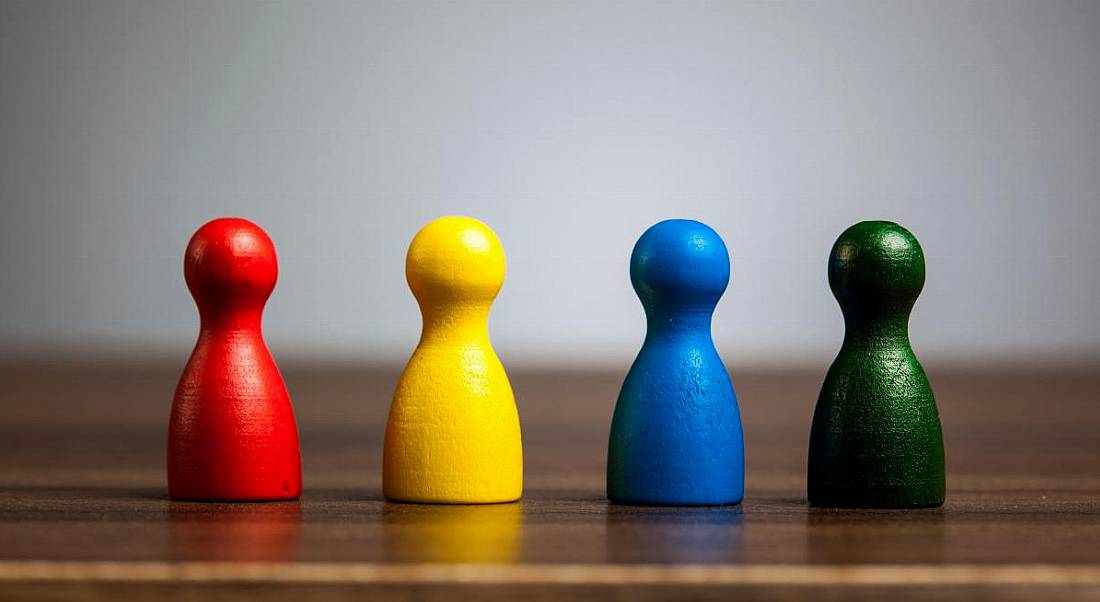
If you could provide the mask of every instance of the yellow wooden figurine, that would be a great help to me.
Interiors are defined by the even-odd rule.
[[[406,279],[422,310],[423,324],[421,338],[398,383],[391,406],[385,436],[383,470],[383,493],[388,500],[427,503],[491,503],[516,501],[522,493],[522,448],[519,418],[509,380],[490,342],[487,326],[490,307],[502,285],[505,274],[505,259],[499,237],[484,223],[469,217],[440,217],[419,230],[410,245],[406,260]]]

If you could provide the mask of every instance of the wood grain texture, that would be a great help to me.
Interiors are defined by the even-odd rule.
[[[609,505],[603,498],[606,439],[621,373],[511,373],[524,428],[527,487],[519,504],[475,506],[417,506],[383,502],[380,479],[382,435],[397,368],[283,366],[299,420],[305,488],[300,502],[237,505],[171,502],[165,492],[163,449],[176,365],[76,364],[40,359],[0,367],[0,543],[0,599],[118,599],[125,596],[187,600],[253,600],[298,593],[313,600],[376,599],[656,599],[927,599],[1097,599],[1100,595],[1100,423],[1099,372],[996,372],[928,367],[938,398],[947,450],[948,492],[944,507],[911,511],[810,509],[806,504],[805,475],[810,420],[823,373],[733,373],[746,428],[746,500],[735,508],[652,508]]]

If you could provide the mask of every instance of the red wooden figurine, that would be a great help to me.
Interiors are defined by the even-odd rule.
[[[273,242],[260,227],[242,218],[220,218],[207,223],[194,234],[186,250],[184,270],[186,282],[198,307],[201,323],[198,339],[176,389],[169,427],[167,463],[169,497],[174,499],[204,501],[257,501],[297,499],[302,491],[298,434],[290,399],[281,375],[263,339],[261,330],[262,312],[277,280],[277,260]]]

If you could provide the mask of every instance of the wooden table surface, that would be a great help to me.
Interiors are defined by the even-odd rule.
[[[521,503],[483,506],[427,506],[384,503],[380,491],[381,436],[397,370],[355,366],[284,366],[301,430],[305,493],[298,503],[224,505],[169,502],[166,498],[163,459],[167,418],[178,366],[146,362],[38,360],[3,363],[0,374],[0,599],[101,599],[246,600],[297,595],[310,600],[558,599],[836,599],[1100,599],[1100,370],[1091,367],[1065,371],[990,370],[930,367],[948,446],[948,499],[943,509],[911,511],[843,511],[811,509],[805,505],[804,479],[809,425],[822,372],[734,372],[746,431],[747,495],[740,507],[650,508],[611,506],[602,497],[607,430],[622,374],[570,372],[512,372],[525,438],[525,495]]]

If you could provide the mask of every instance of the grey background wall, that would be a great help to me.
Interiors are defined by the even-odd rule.
[[[3,2],[0,6],[0,352],[188,353],[198,321],[181,276],[181,253],[193,229],[216,215],[244,215],[265,226],[278,245],[282,272],[264,324],[276,356],[402,361],[416,343],[420,316],[402,278],[405,246],[422,223],[444,213],[476,215],[496,229],[505,244],[510,273],[492,316],[493,339],[507,364],[627,363],[643,337],[643,315],[627,279],[627,260],[635,238],[657,219],[679,216],[705,220],[723,235],[733,255],[733,283],[719,308],[714,329],[719,348],[739,365],[829,361],[842,335],[841,317],[825,283],[825,257],[838,232],[858,219],[891,218],[908,226],[924,244],[930,276],[913,318],[913,342],[926,361],[1079,361],[1100,353],[1100,2],[172,2]]]

